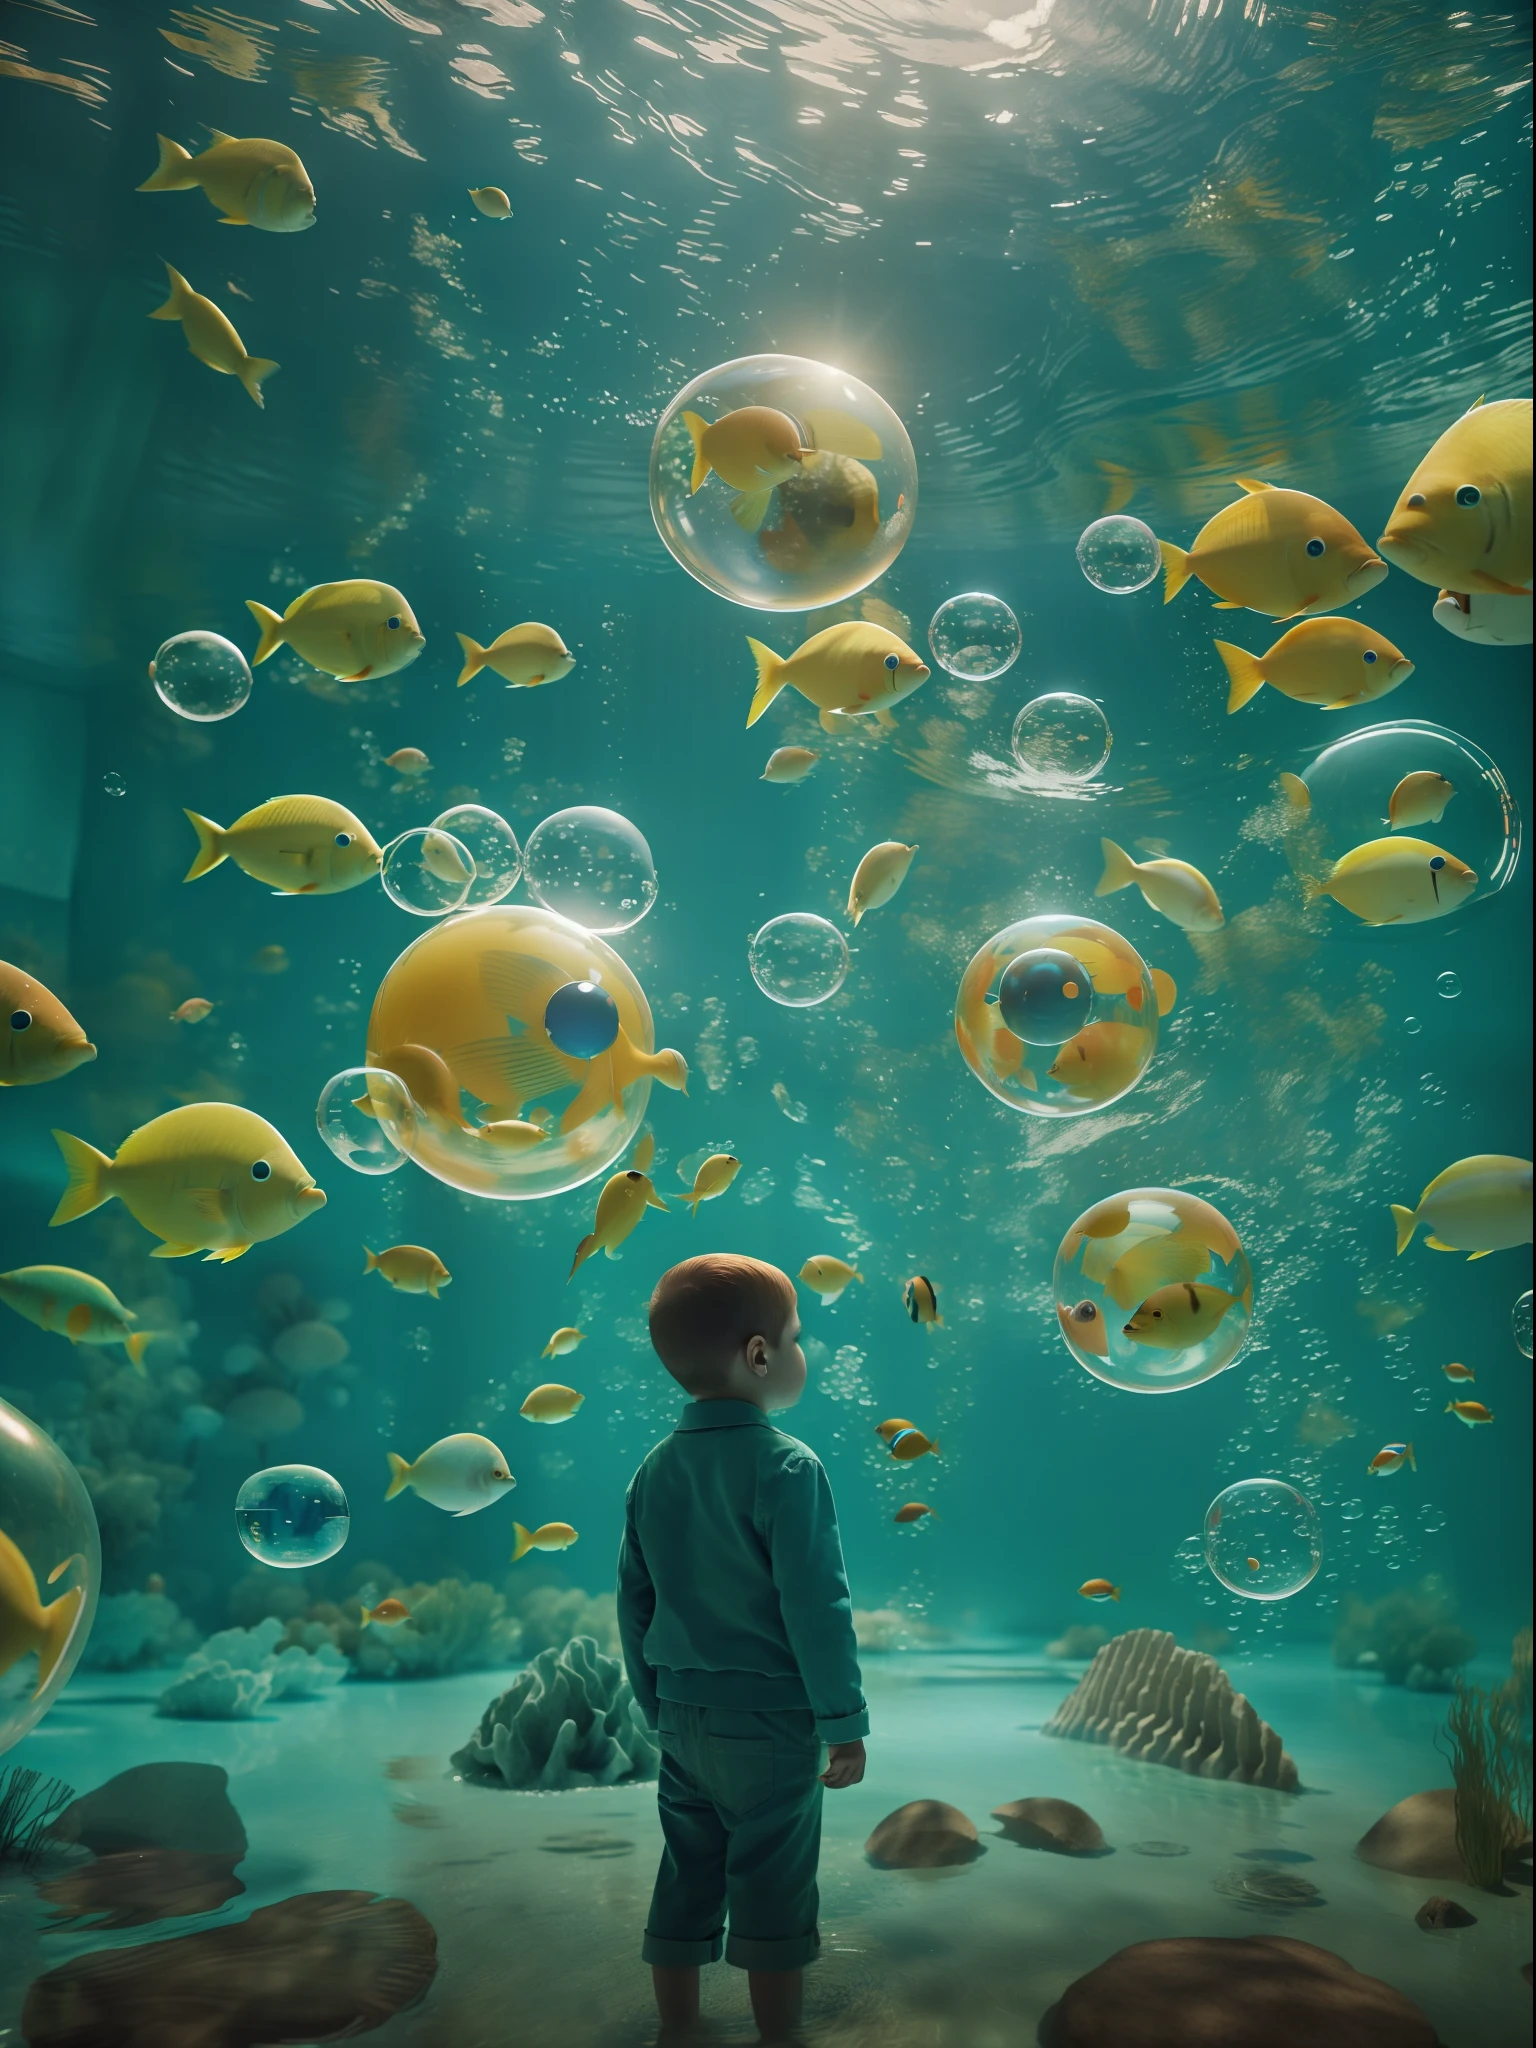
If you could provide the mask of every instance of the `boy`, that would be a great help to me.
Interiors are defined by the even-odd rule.
[[[753,2015],[765,2040],[785,2040],[800,2021],[803,1968],[818,1952],[816,1877],[822,1786],[838,1790],[863,1779],[868,1725],[835,1510],[825,1472],[812,1451],[767,1420],[799,1399],[806,1375],[794,1285],[780,1269],[749,1258],[715,1255],[690,1259],[664,1274],[649,1305],[650,1334],[659,1358],[692,1399],[671,1434],[651,1450],[630,1484],[619,1564],[619,1623],[626,1668],[637,1700],[662,1747],[658,1801],[665,1842],[644,1940],[665,2038],[687,2032],[698,2018],[700,1963],[720,1958],[726,1912],[725,1960],[747,1970]]]

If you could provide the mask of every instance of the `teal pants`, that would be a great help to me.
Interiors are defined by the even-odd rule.
[[[819,1949],[817,1872],[821,1816],[821,1746],[810,1711],[751,1711],[708,1708],[662,1700],[659,1706],[660,1763],[658,1805],[665,1845],[656,1880],[642,1953],[649,1963],[684,1968],[720,1959],[754,1971],[790,1971],[815,1960]]]

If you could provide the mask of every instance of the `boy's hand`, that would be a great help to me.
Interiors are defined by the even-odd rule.
[[[842,1789],[861,1782],[865,1774],[866,1757],[864,1741],[860,1740],[828,1745],[828,1766],[820,1775],[820,1782],[829,1789]]]

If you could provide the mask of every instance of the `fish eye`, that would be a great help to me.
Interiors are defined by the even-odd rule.
[[[631,1181],[637,1181],[645,1177],[637,1170],[627,1170],[625,1177]]]
[[[1407,500],[1407,504],[1410,509],[1418,509],[1424,507],[1426,500],[1423,493],[1415,493]]]
[[[1378,659],[1377,653],[1373,650],[1366,650],[1363,656],[1364,662],[1368,665],[1374,665]]]
[[[19,1009],[11,1014],[10,1024],[13,1031],[20,1032],[24,1031],[30,1027],[33,1021],[32,1014],[24,1009]]]
[[[1313,537],[1307,541],[1305,550],[1308,556],[1313,558],[1320,557],[1325,553],[1325,543],[1321,538]]]
[[[1446,862],[1444,857],[1440,855],[1433,856],[1428,864],[1432,872],[1438,872],[1444,869]]]
[[[1097,1320],[1098,1310],[1095,1303],[1085,1300],[1076,1305],[1071,1312],[1072,1320],[1082,1323],[1091,1323]]]
[[[345,832],[335,834],[335,846],[343,848],[347,846],[352,842],[352,835]]]
[[[887,670],[894,671],[899,665],[899,657],[894,653],[890,653],[884,659],[884,665]]]
[[[402,622],[400,616],[391,616],[387,621],[387,627],[391,630],[398,630],[401,626]]]
[[[1465,507],[1473,507],[1480,503],[1481,493],[1478,487],[1471,485],[1465,485],[1458,488],[1455,494],[1455,501],[1458,506]]]
[[[272,1168],[269,1162],[262,1160],[256,1160],[251,1167],[251,1176],[255,1181],[262,1182],[270,1178],[272,1173]]]

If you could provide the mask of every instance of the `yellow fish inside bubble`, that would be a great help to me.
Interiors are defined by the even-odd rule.
[[[875,502],[874,528],[878,527],[878,487],[858,459],[879,460],[884,452],[878,434],[856,418],[830,409],[815,409],[797,418],[773,406],[749,406],[733,409],[712,423],[691,410],[680,415],[694,447],[689,494],[697,494],[714,474],[735,494],[730,505],[732,517],[747,533],[757,533],[767,517],[776,487],[789,484],[809,466],[813,495],[842,492],[838,502],[851,507],[850,480],[829,465],[848,461],[868,482],[871,492],[852,487],[862,502],[872,494]],[[832,512],[831,523],[839,531],[856,523],[851,510],[846,521]]]

